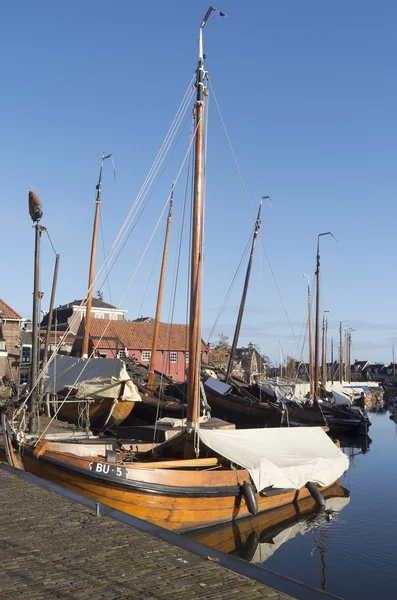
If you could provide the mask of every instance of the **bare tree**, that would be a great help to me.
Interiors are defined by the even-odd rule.
[[[229,337],[221,333],[217,342],[210,344],[209,361],[212,366],[222,369],[226,369],[228,363],[231,347],[229,343]]]

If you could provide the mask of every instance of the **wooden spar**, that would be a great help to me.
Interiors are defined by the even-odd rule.
[[[262,202],[261,200],[256,221],[249,260],[247,267],[246,275],[237,321],[229,358],[226,377],[226,382],[230,381],[231,374],[233,366],[233,361],[235,354],[239,337],[241,326],[245,305],[251,271],[254,252],[256,241],[260,227],[260,217]]]
[[[317,255],[316,270],[315,274],[316,276],[316,314],[315,347],[315,369],[314,380],[315,378],[314,387],[314,400],[318,402],[319,394],[319,364],[320,342],[320,322],[319,324],[320,316],[320,237],[330,235],[337,241],[334,235],[330,232],[326,232],[324,233],[318,234]]]
[[[187,419],[188,426],[196,427],[199,419],[200,387],[201,306],[202,249],[203,223],[203,145],[204,91],[204,56],[202,52],[202,27],[200,27],[199,54],[196,83],[197,87],[197,98],[195,106],[195,124],[196,132],[195,145],[194,190],[192,222],[191,267],[190,300],[189,346],[188,390]]]
[[[308,280],[308,313],[309,335],[309,366],[310,388],[310,395],[312,398],[314,391],[314,371],[313,366],[314,368],[313,361],[313,337],[312,314],[311,297],[310,284]]]
[[[170,229],[172,218],[172,209],[173,201],[174,183],[172,187],[169,204],[169,210],[167,220],[163,254],[160,276],[156,309],[154,329],[151,351],[148,380],[147,384],[150,389],[153,386],[155,374],[154,372],[158,341],[158,337],[161,315],[162,302],[165,276]]]
[[[325,386],[326,381],[325,370],[326,369],[325,364],[325,314],[323,314],[322,329],[322,363],[321,361],[322,369],[322,384]]]
[[[326,384],[328,377],[328,370],[327,366],[328,358],[328,318],[326,315],[325,320],[324,342],[324,370],[323,374],[324,380],[324,385]]]
[[[392,351],[393,369],[393,385],[395,385],[396,381],[396,373],[395,362],[394,345],[392,347]]]
[[[315,333],[315,353],[314,376],[314,398],[315,402],[318,402],[319,394],[319,358],[320,336],[320,326],[319,322],[320,318],[320,242],[320,234],[318,237],[317,253],[316,276],[316,310]]]
[[[34,277],[33,303],[32,320],[32,354],[31,377],[30,387],[31,391],[30,402],[29,433],[36,433],[38,426],[37,416],[38,398],[39,397],[37,384],[40,354],[39,331],[39,306],[42,295],[39,290],[41,238],[42,232],[46,230],[39,222],[42,216],[41,205],[39,198],[35,192],[29,192],[29,207],[30,215],[34,223],[35,233]]]
[[[94,219],[92,240],[90,261],[88,285],[87,299],[86,308],[84,337],[83,341],[82,356],[84,358],[88,358],[89,336],[91,318],[92,298],[94,278],[96,253],[98,227],[99,219],[101,196],[102,174],[104,157],[102,157],[98,183],[96,187],[97,191],[95,213]]]
[[[342,323],[340,320],[339,337],[340,335],[339,350],[339,380],[342,385],[343,379],[343,351],[342,330]]]
[[[334,339],[332,335],[331,340],[331,377],[332,385],[334,382]]]
[[[57,253],[56,256],[54,270],[53,280],[48,318],[47,329],[45,338],[43,358],[43,367],[44,369],[47,362],[48,356],[48,348],[51,329],[52,324],[53,310],[54,306],[56,289],[58,273],[59,261],[60,256]],[[55,342],[56,345],[56,339]],[[42,382],[43,385],[43,379]]]

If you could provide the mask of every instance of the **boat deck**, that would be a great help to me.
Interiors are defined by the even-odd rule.
[[[216,561],[221,562],[216,551],[147,524],[137,528],[117,520],[117,512],[123,521],[123,514],[100,505],[101,511],[109,514],[96,516],[94,507],[86,506],[56,494],[38,484],[41,480],[0,463],[0,500],[2,508],[0,517],[1,563],[0,596],[2,600],[44,600],[48,599],[89,600],[109,599],[114,600],[165,600],[226,599],[255,599],[288,600],[288,596],[252,578],[242,575],[220,565]],[[182,545],[193,544],[191,552],[165,540],[166,536],[174,542],[180,539]],[[144,528],[154,530],[154,535],[146,532]],[[200,556],[195,547],[202,548]]]

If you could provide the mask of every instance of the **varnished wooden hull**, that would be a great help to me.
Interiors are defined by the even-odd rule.
[[[235,470],[225,469],[224,471],[153,468],[147,468],[143,465],[128,467],[128,480],[120,480],[101,474],[101,477],[90,471],[90,464],[99,457],[78,457],[52,452],[43,452],[40,457],[35,456],[31,449],[25,448],[22,454],[23,463],[25,470],[117,509],[169,529],[181,531],[192,529],[197,529],[246,517],[250,512],[241,491],[240,484],[244,481],[251,481],[247,470]],[[256,494],[259,512],[270,510],[309,496],[308,490],[304,488],[298,491],[287,491],[270,496]]]
[[[135,403],[127,401],[120,401],[113,406],[113,399],[109,398],[103,398],[89,405],[89,409],[90,425],[93,430],[102,430],[106,422],[106,427],[116,427],[122,423],[130,414],[134,407]],[[69,403],[65,402],[58,412],[57,418],[64,421],[75,424],[79,424],[79,408],[82,405],[77,402]],[[108,418],[111,411],[110,419]]]

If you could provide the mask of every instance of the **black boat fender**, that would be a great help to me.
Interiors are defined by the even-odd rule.
[[[311,482],[306,483],[306,487],[315,501],[317,505],[321,507],[321,508],[325,508],[326,505],[324,497],[318,489],[315,483]]]
[[[249,482],[245,481],[241,486],[241,491],[246,503],[248,509],[251,514],[256,515],[258,512],[258,504],[256,494],[255,486]]]

